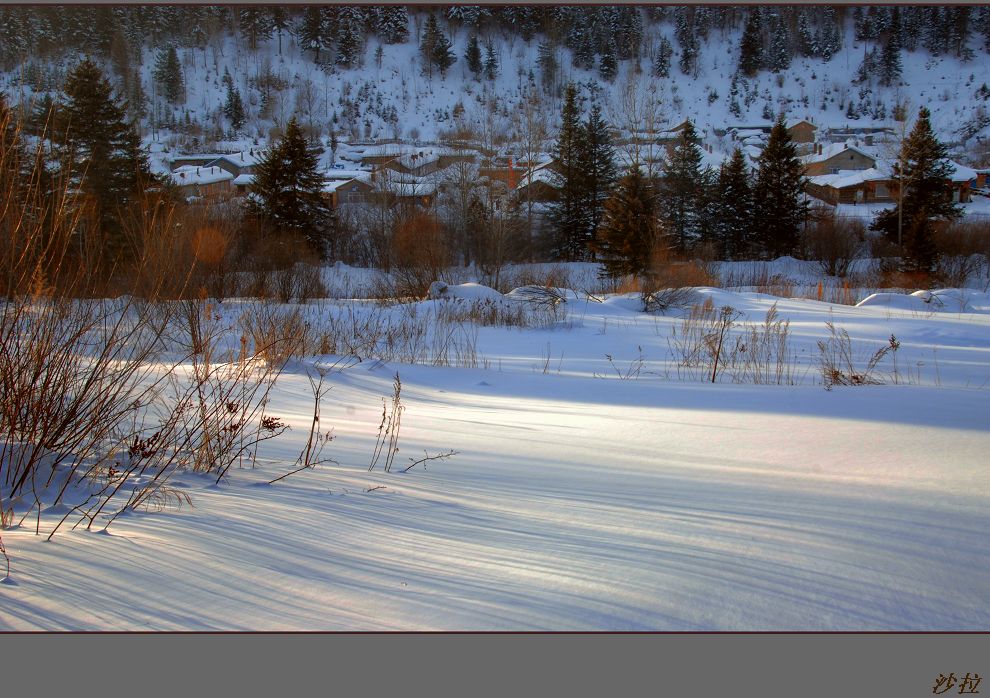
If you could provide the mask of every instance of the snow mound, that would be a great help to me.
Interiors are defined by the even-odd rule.
[[[956,289],[944,289],[931,291],[920,290],[910,294],[903,294],[884,292],[874,293],[859,302],[856,307],[882,306],[892,309],[920,312],[941,312],[960,313],[989,312],[990,308],[985,293],[974,293]]]
[[[472,301],[495,301],[503,299],[503,294],[494,289],[478,283],[469,283],[450,285],[440,281],[434,281],[428,291],[428,298],[433,300],[446,299],[460,299]]]

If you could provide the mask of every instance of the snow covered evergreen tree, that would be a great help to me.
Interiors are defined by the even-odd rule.
[[[883,48],[879,61],[880,84],[889,86],[900,81],[903,70],[900,52],[900,44],[899,39],[896,34],[891,34]]]
[[[649,269],[652,249],[658,231],[657,200],[651,183],[638,166],[634,165],[620,180],[612,195],[604,204],[604,217],[601,225],[597,230],[593,248],[602,266],[603,275],[614,278],[628,274],[641,275]]]
[[[600,105],[594,104],[581,128],[579,155],[579,166],[583,174],[584,196],[588,222],[584,236],[586,244],[590,244],[602,220],[604,204],[613,191],[617,175],[614,152],[608,125],[602,117]]]
[[[681,50],[679,65],[681,72],[687,75],[694,75],[698,67],[697,63],[700,49],[699,42],[690,19],[693,8],[680,6],[677,10],[677,17],[675,23],[675,36],[680,46]]]
[[[184,98],[184,81],[180,64],[175,46],[173,45],[160,51],[156,57],[154,73],[154,79],[162,86],[164,95],[170,103],[177,103]]]
[[[495,49],[494,43],[489,41],[486,45],[486,55],[484,63],[484,71],[486,79],[493,81],[497,78],[499,70],[498,58]]]
[[[669,77],[670,71],[670,63],[673,53],[673,49],[668,39],[664,35],[660,41],[654,59],[652,70],[654,77],[663,78]]]
[[[318,154],[310,147],[294,116],[287,125],[284,136],[271,146],[257,165],[248,201],[248,211],[270,226],[276,234],[290,232],[300,233],[322,258],[326,253],[326,243],[332,219],[330,208],[323,196],[324,179],[318,168]]]
[[[822,18],[817,40],[818,51],[822,58],[827,62],[837,53],[842,49],[842,40],[841,23],[833,7],[829,6],[825,6],[822,10]]]
[[[234,86],[232,80],[227,83],[227,94],[224,107],[224,113],[230,122],[232,129],[236,132],[244,125],[246,118],[242,100],[239,92]]]
[[[95,208],[98,225],[107,237],[112,253],[122,245],[121,230],[122,213],[133,200],[153,182],[146,155],[141,148],[139,135],[126,118],[126,105],[115,96],[112,87],[95,63],[86,58],[74,67],[66,79],[64,102],[56,106],[57,129],[53,143],[60,151],[60,166],[63,174],[67,176],[71,187],[82,191]]]
[[[779,13],[774,11],[770,13],[768,24],[768,42],[765,54],[765,66],[775,74],[786,70],[790,67],[791,59],[791,53],[788,41],[788,33]]]
[[[296,34],[302,49],[314,52],[314,62],[320,63],[320,51],[326,47],[324,36],[324,21],[322,8],[315,5],[308,5],[305,9],[296,30]]]
[[[678,250],[682,252],[690,251],[701,238],[706,195],[705,189],[709,181],[708,174],[702,167],[701,141],[691,121],[687,120],[676,142],[664,162],[658,194],[662,216],[667,225],[667,230]]]
[[[763,64],[763,44],[760,11],[759,7],[753,7],[748,13],[744,30],[741,38],[739,60],[738,64],[739,72],[748,77],[753,77],[759,72]]]
[[[480,45],[477,35],[472,35],[468,42],[464,56],[466,65],[477,81],[479,79],[483,68]]]
[[[618,64],[614,48],[611,43],[605,43],[601,52],[599,59],[599,76],[603,81],[610,82],[615,79],[618,69]]]
[[[379,26],[377,29],[378,35],[388,44],[395,44],[404,42],[408,37],[409,32],[408,27],[408,16],[406,6],[385,5],[380,8],[382,12]]]
[[[754,188],[754,228],[762,253],[771,259],[792,253],[796,246],[807,215],[808,204],[804,195],[805,179],[803,174],[804,169],[787,129],[784,117],[780,115],[773,126],[766,147],[761,155]]]
[[[337,20],[336,39],[337,45],[336,64],[344,68],[350,68],[359,66],[364,49],[363,18],[360,7],[352,6],[339,8]]]
[[[929,109],[922,107],[911,133],[903,143],[898,161],[895,165],[895,174],[903,193],[896,207],[879,213],[871,228],[883,233],[891,240],[903,245],[904,269],[911,271],[932,271],[938,255],[933,236],[935,220],[952,221],[962,216],[962,208],[952,202],[947,188],[953,169],[947,158],[948,148],[937,139],[931,126]]]
[[[550,207],[548,217],[552,227],[552,237],[549,243],[551,255],[558,260],[573,261],[584,259],[587,253],[588,214],[586,207],[584,173],[581,168],[582,132],[577,102],[577,89],[573,83],[566,86],[561,116],[561,126],[552,154],[556,162],[556,178],[560,184],[558,198]]]
[[[241,32],[247,37],[250,50],[257,50],[259,41],[271,38],[274,28],[271,15],[267,8],[260,6],[243,6],[238,9],[238,19]]]
[[[802,9],[799,13],[798,17],[797,40],[797,50],[800,55],[806,57],[813,57],[817,55],[817,45],[809,21],[807,12]]]
[[[546,42],[541,42],[538,46],[538,53],[537,62],[540,72],[540,76],[544,91],[549,93],[553,91],[557,83],[559,67],[554,48],[552,45]]]
[[[733,260],[743,258],[749,251],[754,209],[753,197],[748,165],[742,150],[736,147],[731,157],[720,169],[716,188],[718,193],[718,208],[714,228],[719,254],[725,259]]]

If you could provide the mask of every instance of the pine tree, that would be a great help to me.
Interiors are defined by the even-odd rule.
[[[586,251],[584,235],[588,229],[585,203],[583,174],[581,167],[582,129],[580,124],[577,102],[577,88],[572,84],[566,86],[561,116],[561,127],[552,153],[557,165],[557,178],[560,183],[558,200],[551,205],[548,217],[553,229],[550,251],[555,258],[570,261],[584,259]]]
[[[871,228],[883,233],[890,239],[903,245],[904,265],[907,270],[931,271],[937,258],[937,251],[933,236],[935,220],[954,220],[962,215],[962,208],[953,203],[948,195],[947,185],[953,170],[947,158],[949,149],[936,138],[930,123],[930,111],[922,106],[912,131],[902,145],[899,159],[895,166],[895,175],[903,191],[902,198],[894,209],[885,210],[877,216]]]
[[[741,73],[748,77],[754,77],[762,67],[762,34],[759,8],[753,8],[749,12],[740,45],[740,53],[738,66]]]
[[[257,50],[259,40],[269,39],[274,31],[271,14],[264,6],[244,6],[238,9],[239,24],[241,31],[248,39],[250,50]]]
[[[798,52],[805,57],[813,57],[817,55],[817,46],[810,27],[807,12],[802,10],[798,16],[797,45]]]
[[[579,165],[583,175],[585,205],[588,221],[586,230],[583,236],[588,246],[592,242],[603,217],[603,206],[613,191],[617,177],[614,152],[608,126],[602,117],[599,105],[594,104],[581,128],[579,156]]]
[[[821,57],[827,62],[837,53],[842,49],[842,41],[841,24],[833,6],[825,6],[822,10],[822,18],[817,42]]]
[[[618,28],[613,38],[618,60],[627,60],[639,57],[643,36],[643,26],[639,8],[630,6],[620,6],[618,10]]]
[[[687,120],[676,142],[664,162],[658,196],[661,208],[661,214],[667,224],[667,229],[678,249],[683,252],[690,250],[701,239],[706,187],[708,175],[701,166],[702,158],[700,140],[691,121]]]
[[[614,48],[610,42],[606,42],[599,57],[599,73],[600,77],[603,81],[610,82],[615,78],[618,68],[617,60]]]
[[[540,71],[541,81],[545,92],[551,93],[556,85],[557,77],[559,68],[553,46],[546,42],[541,42],[538,46],[538,54],[537,61]]]
[[[669,77],[670,65],[670,61],[673,54],[673,49],[668,39],[665,36],[661,38],[654,60],[652,70],[654,77],[663,78]]]
[[[177,54],[175,46],[171,46],[158,52],[155,63],[154,79],[162,85],[166,99],[173,104],[179,102],[184,97],[184,82],[180,63]]]
[[[693,8],[687,7],[681,7],[676,9],[678,13],[675,23],[675,36],[681,48],[681,55],[679,61],[679,67],[684,75],[693,75],[696,71],[699,52],[699,42],[693,26],[689,18]]]
[[[788,32],[778,12],[771,12],[768,24],[769,41],[766,51],[766,65],[772,72],[777,73],[788,69],[791,61],[791,54],[788,42]]]
[[[242,100],[238,90],[234,87],[232,79],[227,84],[227,94],[224,109],[225,116],[230,120],[232,128],[236,133],[244,124],[246,119]]]
[[[456,59],[451,48],[451,42],[440,29],[435,14],[429,14],[427,24],[420,45],[420,50],[428,77],[432,77],[432,70],[435,65],[440,69],[441,78]]]
[[[332,221],[330,209],[322,194],[324,179],[318,170],[318,154],[308,146],[305,137],[294,116],[287,125],[284,136],[267,150],[261,161],[257,164],[248,202],[248,209],[252,214],[272,227],[276,233],[294,232],[303,235],[317,253],[325,257],[327,239]]]
[[[321,49],[325,48],[323,29],[324,20],[322,8],[315,5],[308,5],[305,10],[296,32],[301,47],[305,50],[314,51],[314,62],[319,62]]]
[[[717,185],[718,199],[718,209],[715,226],[715,233],[720,255],[725,259],[739,259],[749,251],[749,239],[752,233],[753,209],[753,197],[748,168],[742,149],[736,148],[729,161],[723,164],[719,172]]]
[[[122,104],[114,95],[112,87],[95,63],[84,58],[66,78],[64,103],[57,106],[57,134],[54,144],[61,149],[61,168],[73,188],[82,191],[95,206],[97,220],[102,231],[107,234],[113,253],[121,244],[121,214],[134,199],[153,182],[146,155],[141,149],[139,136],[133,126],[126,121],[126,103]]]
[[[498,59],[495,50],[494,44],[489,41],[486,45],[486,56],[484,64],[484,70],[486,79],[493,81],[497,78],[499,69]]]
[[[771,259],[792,253],[797,245],[800,231],[806,219],[808,205],[804,198],[805,179],[803,175],[803,167],[786,127],[785,119],[780,115],[772,128],[767,145],[761,156],[754,189],[754,229],[759,237],[758,243],[761,251]]]
[[[881,84],[889,86],[897,82],[901,79],[903,68],[900,53],[900,43],[896,34],[892,34],[884,46],[880,59],[880,66]]]
[[[278,54],[282,55],[282,34],[289,26],[288,14],[285,8],[281,6],[272,6],[270,9],[270,21],[273,32],[277,33],[278,37]]]
[[[620,180],[613,194],[604,204],[604,217],[601,225],[596,232],[594,250],[602,264],[603,276],[615,278],[628,274],[641,275],[649,270],[652,249],[659,229],[656,197],[650,182],[638,166],[634,165]]]
[[[360,8],[352,6],[339,8],[336,37],[337,41],[337,47],[336,64],[344,68],[354,67],[359,64],[363,50],[363,34],[362,23],[363,19]]]
[[[386,43],[391,44],[401,43],[405,42],[408,36],[408,18],[407,11],[405,6],[399,6],[389,5],[382,7],[381,25],[378,30],[379,35]]]
[[[479,41],[477,35],[472,35],[468,42],[464,57],[468,68],[474,76],[477,81],[480,77],[483,67],[481,55],[481,51]]]

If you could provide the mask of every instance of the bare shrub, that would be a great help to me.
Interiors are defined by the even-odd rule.
[[[270,365],[281,366],[292,358],[301,356],[305,353],[309,343],[309,328],[299,308],[286,309],[275,303],[261,301],[250,306],[239,318],[238,325],[245,336],[253,343],[254,353],[260,356]]]
[[[326,376],[332,370],[339,368],[336,364],[332,366],[316,366],[316,372],[319,378],[315,380],[312,374],[307,374],[313,397],[313,414],[311,419],[309,433],[305,444],[296,461],[296,468],[282,475],[271,480],[268,484],[272,484],[301,471],[314,468],[318,465],[330,462],[337,463],[333,459],[323,458],[323,451],[333,438],[332,429],[325,428],[321,422],[322,402],[332,387],[325,385]]]
[[[318,261],[311,248],[303,236],[297,234],[283,233],[276,238],[266,235],[260,230],[248,228],[249,241],[247,243],[248,251],[243,263],[248,272],[249,281],[245,290],[249,296],[262,299],[273,298],[283,303],[289,303],[300,290],[299,276],[304,264],[316,265]],[[309,294],[314,289],[306,289]]]
[[[403,297],[424,298],[432,282],[438,280],[451,259],[441,224],[433,217],[423,212],[414,212],[402,220],[396,225],[391,242],[393,273],[396,285],[396,296]]]
[[[728,305],[717,309],[711,299],[707,297],[704,303],[694,305],[689,313],[682,319],[680,332],[675,328],[672,333],[669,342],[677,361],[679,375],[698,379],[700,371],[706,380],[714,383],[725,366],[723,359],[727,353],[726,340],[736,321],[741,315],[738,311]]]
[[[449,322],[470,322],[480,326],[501,327],[514,327],[525,328],[543,326],[536,321],[536,314],[532,312],[522,304],[493,299],[466,301],[462,299],[452,299],[439,302],[438,313],[444,315]]]
[[[938,230],[934,234],[935,245],[940,252],[933,275],[941,284],[953,287],[964,287],[967,283],[980,275],[990,258],[990,224],[985,223],[959,222]]]
[[[789,351],[789,320],[782,320],[778,315],[776,302],[768,310],[762,325],[750,327],[748,331],[737,337],[733,351],[732,363],[734,370],[734,380],[739,383],[789,385],[794,385],[793,367],[794,363]]]
[[[300,303],[307,303],[310,299],[325,298],[330,295],[322,276],[321,268],[315,265],[307,264],[300,264],[296,266],[295,291],[295,298]]]
[[[860,221],[833,217],[821,218],[808,226],[802,236],[801,243],[805,257],[818,262],[825,275],[842,278],[846,276],[853,261],[860,256],[865,237],[865,228]]]
[[[826,326],[829,331],[829,338],[818,341],[819,361],[822,378],[826,391],[837,385],[878,385],[884,382],[875,372],[879,363],[889,354],[895,357],[894,370],[895,383],[897,379],[896,362],[896,353],[901,345],[894,335],[889,338],[888,343],[874,351],[861,369],[856,366],[862,362],[855,357],[851,340],[846,330],[842,328],[836,328],[832,322],[827,322]]]
[[[650,291],[644,291],[641,296],[644,312],[665,314],[669,311],[687,308],[697,303],[697,293],[695,288],[667,288]]]
[[[398,444],[402,414],[405,408],[401,400],[401,390],[402,386],[399,374],[396,373],[393,382],[393,393],[391,403],[387,404],[383,397],[382,402],[382,415],[377,434],[376,440],[368,470],[372,472],[379,463],[383,455],[385,459],[383,465],[384,472],[390,472],[393,464],[395,456],[399,449]]]

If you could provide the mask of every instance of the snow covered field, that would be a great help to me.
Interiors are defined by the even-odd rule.
[[[695,298],[739,311],[725,347],[763,323],[774,303],[780,320],[788,321],[783,384],[753,384],[740,362],[723,364],[713,385],[708,364],[688,365],[677,341],[689,334],[686,308],[661,315],[640,313],[637,296],[610,296],[600,303],[576,293],[541,327],[460,327],[461,360],[435,365],[365,360],[327,376],[332,389],[323,404],[322,423],[334,427],[325,454],[337,461],[266,484],[291,469],[308,435],[313,403],[307,372],[334,356],[293,361],[274,389],[269,410],[293,428],[264,446],[258,468],[233,469],[224,481],[189,473],[178,478],[193,506],[119,517],[107,533],[62,530],[44,542],[60,515],[44,513],[36,537],[34,516],[3,535],[13,572],[0,589],[0,630],[297,630],[985,630],[990,628],[990,460],[990,296],[964,289],[929,296],[877,295],[856,307],[702,288]],[[869,358],[895,335],[899,347],[882,357],[869,375],[875,385],[823,387],[818,341],[836,343],[825,323],[848,332],[856,370],[867,371]],[[401,377],[404,412],[394,469],[369,471],[384,398],[391,398],[395,373]],[[362,303],[350,309],[382,319],[410,308]],[[307,307],[312,323],[349,305],[335,300]],[[400,472],[412,459],[450,450],[457,455]],[[441,305],[468,301],[422,301],[415,310],[422,318]],[[476,287],[449,287],[449,296],[492,295]],[[224,313],[237,314],[237,303],[224,303]]]

